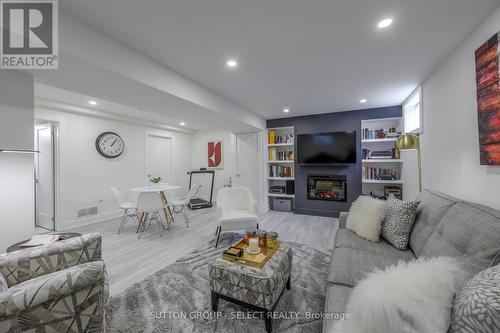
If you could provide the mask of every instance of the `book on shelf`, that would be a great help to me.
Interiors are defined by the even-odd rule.
[[[398,180],[398,169],[383,168],[367,166],[363,166],[362,172],[363,174],[363,178],[367,180]]]
[[[294,172],[292,167],[286,166],[273,165],[269,167],[269,177],[282,177],[280,178],[287,177],[294,177]]]
[[[268,143],[271,144],[293,144],[294,140],[294,138],[293,134],[284,132],[279,132],[275,130],[269,130],[268,137]]]
[[[270,148],[269,149],[269,161],[278,161],[276,162],[283,161],[293,161],[294,159],[293,151],[288,150],[284,151],[277,151],[277,147],[272,147]]]
[[[366,128],[362,129],[363,137],[364,140],[380,139],[389,138],[396,138],[400,136],[402,132],[398,129],[394,127],[390,128],[383,129],[385,128],[375,129],[370,129]]]
[[[268,143],[270,144],[274,144],[275,142],[275,136],[276,134],[274,130],[270,130],[269,132]]]

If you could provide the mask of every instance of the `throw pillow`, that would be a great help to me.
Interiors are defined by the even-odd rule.
[[[1,273],[0,274],[0,300],[4,299],[7,293],[8,289],[8,285],[5,279]]]
[[[389,267],[382,271],[372,272],[353,289],[347,307],[347,311],[350,315],[349,320],[339,321],[336,328],[343,333],[358,333],[362,332],[379,333],[395,332],[446,333],[449,328],[453,298],[460,282],[463,271],[457,260],[450,257],[438,257],[430,259],[423,258],[409,262],[403,262]]]
[[[384,218],[384,210],[385,202],[368,196],[361,196],[352,204],[346,223],[346,229],[351,230],[361,237],[374,242],[378,242],[379,240],[381,225]]]
[[[385,219],[382,224],[382,237],[388,241],[391,245],[400,250],[406,250],[408,245],[410,235],[415,219],[419,202],[408,202],[397,199],[391,194],[388,199],[385,206]]]
[[[451,325],[449,333],[467,333],[471,332],[480,333],[493,333],[500,332],[500,266],[494,266],[479,273],[465,284],[463,288],[458,293],[454,302],[452,314]]]

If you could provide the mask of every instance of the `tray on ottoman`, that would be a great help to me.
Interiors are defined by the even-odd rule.
[[[221,258],[237,263],[244,265],[260,268],[262,268],[272,256],[276,251],[279,247],[279,241],[276,247],[272,248],[265,248],[261,249],[260,253],[256,254],[250,254],[245,250],[248,246],[244,239],[240,240],[231,246],[234,248],[243,249],[243,257],[238,257],[222,253]]]

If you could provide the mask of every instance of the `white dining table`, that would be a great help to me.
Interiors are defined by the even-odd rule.
[[[170,225],[173,221],[173,216],[169,206],[168,208],[168,199],[164,192],[180,189],[180,186],[165,184],[159,184],[153,185],[148,186],[138,187],[130,189],[131,192],[145,193],[158,192],[165,206],[163,209],[165,215],[166,221],[166,228],[169,229]],[[141,213],[137,230],[138,232],[142,224],[146,222],[144,219],[145,214],[142,211]]]

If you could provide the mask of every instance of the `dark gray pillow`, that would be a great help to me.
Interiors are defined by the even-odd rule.
[[[396,248],[403,251],[407,249],[409,238],[415,219],[419,202],[414,202],[410,201],[408,202],[397,199],[391,194],[386,202],[384,211],[385,215],[385,218],[383,222],[381,236]]]
[[[478,333],[495,333],[500,332],[500,266],[494,266],[479,273],[466,283],[457,295],[454,301],[451,321],[449,333],[467,333],[471,332]]]

